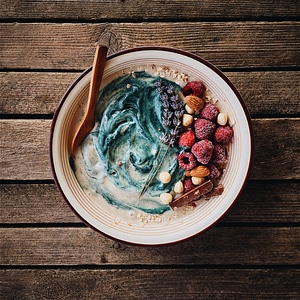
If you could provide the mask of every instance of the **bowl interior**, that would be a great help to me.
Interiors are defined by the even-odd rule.
[[[202,59],[188,53],[173,49],[155,47],[155,48],[132,49],[118,53],[108,58],[105,69],[101,89],[115,78],[128,72],[144,70],[155,75],[159,74],[183,85],[182,79],[186,76],[190,80],[201,80],[213,94],[221,111],[227,112],[234,130],[234,137],[229,146],[229,160],[221,181],[225,188],[221,196],[214,197],[208,201],[200,201],[198,207],[191,212],[178,215],[168,222],[153,222],[149,225],[134,223],[119,217],[117,210],[112,210],[105,201],[94,201],[80,186],[70,165],[70,143],[75,130],[84,112],[87,100],[91,73],[91,68],[87,69],[71,86],[63,98],[54,116],[51,132],[50,150],[51,162],[56,183],[64,197],[75,212],[90,226],[104,234],[116,239],[126,242],[144,245],[159,245],[177,242],[193,236],[209,228],[227,212],[239,195],[248,176],[252,153],[252,132],[250,119],[242,99],[230,82],[218,69]]]

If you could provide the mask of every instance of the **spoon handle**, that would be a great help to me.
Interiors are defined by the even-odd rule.
[[[71,151],[73,155],[75,151],[80,144],[86,136],[93,128],[95,124],[95,116],[94,116],[96,105],[97,100],[102,78],[104,70],[107,52],[107,47],[102,45],[97,45],[93,63],[90,83],[89,92],[86,110],[82,120],[78,127],[71,144]]]
[[[93,123],[95,122],[94,119],[94,114],[97,100],[100,87],[104,70],[107,52],[107,46],[97,45],[92,70],[90,86],[89,91],[89,95],[87,105],[87,111],[86,111],[89,116],[90,119],[93,119]]]

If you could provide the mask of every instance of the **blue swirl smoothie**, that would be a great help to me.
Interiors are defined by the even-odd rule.
[[[103,198],[109,205],[122,210],[135,210],[149,214],[162,214],[170,210],[169,205],[163,204],[159,197],[162,192],[171,192],[175,183],[182,178],[184,171],[178,166],[177,157],[180,150],[177,146],[171,147],[160,142],[160,137],[167,130],[162,122],[163,108],[162,101],[157,85],[158,79],[165,85],[172,85],[179,96],[181,92],[181,87],[172,81],[140,71],[120,76],[112,81],[100,91],[95,112],[96,122],[94,129],[81,144],[74,162],[74,168],[75,174],[82,188],[97,197]],[[158,174],[163,171],[170,172],[172,180],[168,183],[162,183],[158,178]],[[154,174],[153,178],[143,197],[138,197],[145,183]]]

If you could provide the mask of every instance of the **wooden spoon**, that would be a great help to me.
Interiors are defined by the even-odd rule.
[[[76,132],[72,141],[71,148],[71,152],[73,155],[76,149],[87,135],[93,128],[95,124],[95,116],[94,116],[96,105],[97,100],[102,78],[104,70],[107,52],[107,47],[102,45],[98,45],[96,49],[92,70],[88,99],[86,110],[82,120]]]

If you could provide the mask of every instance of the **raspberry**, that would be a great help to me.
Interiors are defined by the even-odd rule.
[[[200,112],[200,117],[211,121],[215,121],[217,117],[218,113],[219,115],[219,110],[216,105],[211,103],[207,103]]]
[[[207,165],[208,169],[209,167],[210,173],[207,177],[209,179],[215,179],[221,176],[221,171],[213,164],[211,163]]]
[[[191,179],[192,178],[186,178],[183,183],[184,189],[184,193],[186,193],[190,191],[191,190],[196,187],[193,183]]]
[[[195,133],[196,137],[201,140],[207,139],[211,136],[212,136],[215,130],[216,126],[216,124],[208,120],[204,119],[196,119],[194,123]]]
[[[199,81],[191,81],[187,83],[186,86],[184,86],[182,90],[184,95],[185,96],[189,95],[193,95],[201,98],[202,97],[205,90],[205,87],[203,83]]]
[[[228,125],[224,125],[226,126],[218,126],[214,134],[214,137],[215,141],[220,143],[223,144],[227,143],[232,139],[233,135],[233,129]]]
[[[194,154],[198,161],[199,162],[203,164],[207,164],[211,158],[213,152],[214,146],[212,142],[206,139],[198,142],[193,145],[191,150],[193,154]]]
[[[179,165],[182,169],[186,170],[190,170],[194,168],[197,164],[196,158],[195,157],[192,153],[188,152],[184,152],[186,153],[180,153],[177,158],[179,163]]]
[[[195,142],[195,135],[193,131],[189,130],[190,131],[186,131],[181,134],[178,141],[179,146],[186,147],[192,147],[192,146]]]
[[[216,143],[215,142],[214,147],[213,154],[211,160],[211,162],[219,164],[223,164],[227,162],[227,157],[225,148],[220,144]]]

